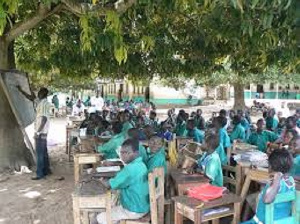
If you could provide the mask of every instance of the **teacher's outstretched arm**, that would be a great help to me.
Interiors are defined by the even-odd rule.
[[[17,87],[17,88],[28,100],[33,101],[37,98],[36,97],[33,91],[31,91],[31,94],[29,94],[23,90],[22,89],[20,85],[15,86]]]

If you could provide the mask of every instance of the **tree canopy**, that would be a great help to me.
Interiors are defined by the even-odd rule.
[[[54,79],[63,79],[81,82],[83,76],[87,79],[92,79],[99,76],[103,77],[118,78],[128,77],[133,80],[151,79],[155,74],[173,83],[179,78],[193,78],[200,84],[207,84],[214,85],[228,82],[242,84],[253,82],[261,82],[275,78],[284,78],[299,73],[300,68],[299,51],[299,8],[299,2],[295,0],[279,0],[275,1],[259,0],[252,1],[236,0],[227,1],[219,0],[168,0],[164,1],[152,0],[126,1],[103,1],[47,0],[25,4],[21,1],[8,1],[2,0],[2,11],[7,19],[0,21],[0,30],[6,38],[10,39],[20,33],[22,25],[37,15],[42,14],[46,17],[16,39],[15,50],[18,67],[30,72],[50,76]],[[9,26],[10,21],[14,21],[11,29],[4,28]]]

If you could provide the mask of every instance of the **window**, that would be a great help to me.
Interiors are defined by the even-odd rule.
[[[257,93],[264,93],[264,90],[263,85],[257,85]]]
[[[294,88],[295,90],[299,90],[299,86],[295,85]]]
[[[250,85],[246,85],[245,89],[246,87],[246,90],[250,90]]]
[[[288,90],[290,89],[290,85],[288,84],[286,87],[287,91]]]
[[[270,83],[270,90],[274,90],[274,83]]]

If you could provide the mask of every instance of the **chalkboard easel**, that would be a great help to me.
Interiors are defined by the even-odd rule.
[[[18,85],[22,87],[22,89],[30,94],[31,90],[28,77],[28,74],[15,70],[0,70],[0,84],[2,87],[9,103],[24,137],[25,142],[31,153],[33,157],[35,164],[36,162],[36,154],[33,147],[31,142],[25,130],[28,125],[32,124],[35,118],[35,111],[33,103],[22,95],[17,88]]]

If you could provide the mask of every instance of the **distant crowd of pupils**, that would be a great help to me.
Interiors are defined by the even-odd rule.
[[[275,200],[277,194],[291,191],[295,191],[295,183],[292,175],[300,175],[300,140],[299,136],[300,110],[296,110],[295,115],[287,118],[277,117],[274,108],[263,113],[263,117],[253,125],[248,111],[220,110],[218,117],[215,112],[208,121],[203,118],[201,108],[190,114],[181,109],[177,115],[174,109],[169,110],[167,119],[159,123],[155,110],[150,112],[148,117],[144,111],[138,112],[134,109],[126,110],[114,114],[108,110],[87,115],[86,120],[82,123],[81,128],[86,128],[88,134],[100,136],[113,136],[108,142],[97,147],[97,151],[104,155],[104,159],[120,158],[126,165],[117,175],[106,183],[108,187],[120,190],[121,204],[112,209],[112,221],[116,222],[123,219],[138,219],[149,212],[149,191],[147,181],[147,174],[157,167],[163,167],[167,174],[167,165],[164,142],[172,140],[175,135],[188,137],[201,144],[201,148],[204,152],[195,167],[197,172],[201,172],[210,179],[212,185],[223,186],[222,165],[228,164],[227,150],[235,141],[248,143],[257,146],[259,151],[266,152],[269,156],[269,170],[275,174],[271,183],[266,185],[259,196],[256,214],[247,224],[256,223],[264,223],[265,205]],[[282,203],[275,205],[275,220],[288,216],[291,210],[291,203]],[[97,215],[97,221],[102,224],[106,223],[105,212]],[[147,149],[141,144],[141,140],[149,140],[149,145]]]

